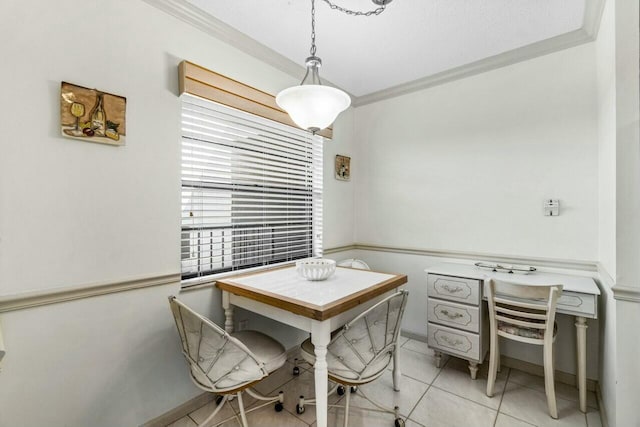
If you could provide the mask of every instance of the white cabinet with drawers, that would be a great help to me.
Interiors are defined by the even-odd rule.
[[[475,279],[427,273],[427,303],[428,315],[427,334],[428,344],[435,352],[437,365],[440,366],[442,353],[448,354],[468,360],[472,379],[476,378],[478,367],[483,361],[488,349],[487,337],[490,335],[480,329],[489,323],[481,319],[487,315],[482,303],[482,280]]]
[[[442,353],[468,360],[472,378],[476,376],[478,364],[483,362],[488,352],[489,324],[486,305],[483,301],[484,287],[488,279],[502,280],[525,285],[563,284],[563,292],[557,303],[557,313],[575,316],[578,348],[578,375],[580,386],[580,405],[585,407],[586,355],[586,318],[597,318],[600,291],[592,278],[584,276],[566,275],[539,271],[524,275],[487,271],[468,264],[448,263],[440,263],[431,266],[425,270],[427,274],[427,343],[436,353],[436,363],[440,366]]]

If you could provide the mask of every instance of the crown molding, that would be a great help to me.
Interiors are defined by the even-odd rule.
[[[588,34],[592,41],[596,41],[599,30],[606,0],[585,0],[585,8],[582,29]]]
[[[597,37],[604,8],[605,0],[586,0],[582,27],[577,30],[521,47],[429,76],[359,97],[355,98],[352,106],[356,107],[403,95],[464,78],[507,66],[583,44],[594,41]]]
[[[304,75],[305,69],[302,65],[296,63],[211,15],[183,0],[142,0],[146,3],[226,43],[243,52],[260,60],[293,77],[300,78]]]
[[[235,48],[301,81],[306,71],[306,67],[293,61],[272,49],[259,42],[184,0],[141,0],[146,3],[202,31]],[[323,83],[327,85],[340,88],[323,77]],[[353,99],[353,95],[346,91]]]
[[[353,105],[357,107],[381,101],[415,92],[472,76],[542,56],[592,41],[591,37],[582,29],[568,33],[534,43],[496,55],[422,78],[359,97],[355,99]]]
[[[413,81],[395,86],[366,95],[357,97],[351,94],[352,106],[356,107],[403,95],[517,63],[596,40],[604,7],[605,0],[586,0],[582,27],[577,30],[464,65]],[[142,0],[148,4],[171,15],[261,61],[295,78],[301,78],[305,71],[303,66],[289,59],[184,0]],[[328,85],[338,87],[327,80]]]

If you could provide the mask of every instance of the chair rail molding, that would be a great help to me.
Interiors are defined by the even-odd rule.
[[[4,343],[3,335],[2,330],[2,325],[0,321],[0,370],[1,372],[2,365],[2,361],[6,353],[6,349]]]
[[[336,248],[325,249],[324,253],[329,254],[349,250],[363,250],[425,256],[433,257],[480,261],[489,261],[513,264],[528,264],[540,267],[574,270],[594,273],[598,271],[598,264],[596,261],[580,260],[569,260],[524,256],[462,251],[444,250],[387,246],[365,243],[353,243],[355,244]]]
[[[180,284],[181,273],[171,273],[162,275],[133,278],[116,282],[107,282],[41,290],[0,296],[0,313],[47,305],[114,293],[156,286],[174,284]]]
[[[614,299],[616,300],[640,303],[640,286],[630,286],[618,283],[613,279],[602,263],[598,263],[598,272],[603,285],[605,285],[612,290]]]
[[[348,245],[336,247],[325,249],[323,251],[323,255],[325,255],[337,253],[357,249],[357,247],[355,244],[351,244],[349,245]]]
[[[640,303],[640,287],[615,284],[612,288],[614,299],[620,301],[625,301],[629,302]]]

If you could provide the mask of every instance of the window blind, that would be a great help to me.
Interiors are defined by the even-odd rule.
[[[182,210],[181,257],[183,281],[212,274],[280,263],[322,254],[322,137],[316,136],[302,130],[187,94],[182,94]]]

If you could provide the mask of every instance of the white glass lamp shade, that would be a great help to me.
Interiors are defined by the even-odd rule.
[[[349,95],[338,89],[328,86],[313,84],[305,84],[284,89],[276,97],[276,102],[278,106],[287,112],[295,123],[300,127],[309,131],[316,132],[329,126],[333,123],[339,114],[350,106],[351,102]]]

